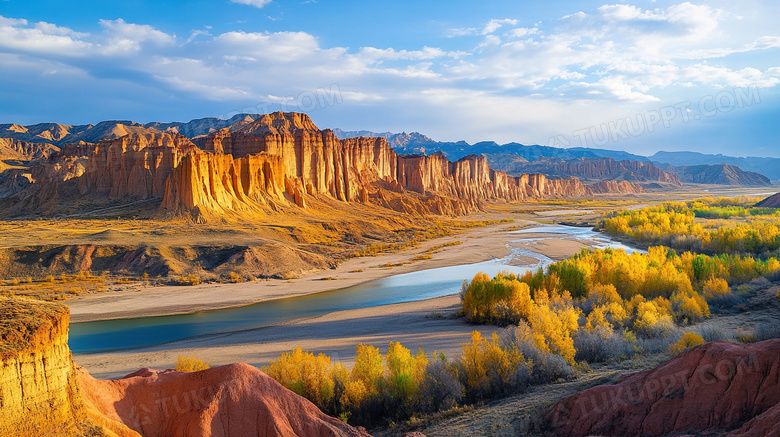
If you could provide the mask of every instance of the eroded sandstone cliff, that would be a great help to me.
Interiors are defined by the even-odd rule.
[[[594,193],[601,194],[611,194],[615,193],[628,194],[636,194],[644,192],[643,186],[625,180],[621,181],[607,180],[588,185],[588,186]]]
[[[585,196],[592,192],[577,180],[551,180],[539,175],[526,175],[516,178],[491,170],[483,157],[467,156],[454,163],[441,154],[425,155],[397,155],[383,138],[348,138],[340,141],[330,130],[320,131],[305,114],[274,113],[224,129],[196,141],[207,153],[189,155],[171,176],[161,208],[171,211],[179,212],[196,210],[200,213],[248,210],[271,202],[288,200],[300,206],[306,206],[307,199],[325,196],[339,201],[373,203],[390,208],[428,213],[459,214],[477,210],[481,202],[487,200],[512,200],[556,196]],[[391,201],[394,191],[415,193],[417,201]]]
[[[319,130],[306,114],[277,112],[254,119],[250,117],[208,135],[195,138],[194,142],[176,133],[134,133],[118,138],[92,143],[80,142],[66,145],[48,164],[35,167],[29,177],[30,186],[12,194],[8,211],[15,213],[53,213],[61,202],[71,202],[75,190],[82,201],[98,198],[128,201],[161,198],[160,208],[164,213],[189,214],[197,218],[236,216],[248,212],[270,212],[290,203],[305,208],[312,202],[329,201],[369,203],[402,211],[424,214],[462,214],[478,210],[484,201],[513,201],[531,198],[585,196],[593,193],[577,179],[552,179],[536,174],[513,177],[491,169],[484,157],[471,155],[452,163],[441,153],[426,155],[397,155],[383,138],[351,138],[340,140],[329,130]]]
[[[23,436],[66,435],[78,434],[80,423],[85,419],[77,384],[75,369],[67,343],[68,337],[69,308],[61,304],[51,304],[18,298],[0,297],[0,373],[0,429],[5,437]]]

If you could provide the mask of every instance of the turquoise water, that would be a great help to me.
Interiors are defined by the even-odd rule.
[[[548,257],[522,249],[513,249],[510,256],[485,262],[446,267],[396,275],[343,289],[296,297],[267,301],[240,307],[178,315],[76,323],[71,324],[69,346],[74,353],[94,353],[122,349],[131,349],[183,339],[189,337],[252,329],[302,318],[317,317],[331,312],[422,300],[459,293],[463,279],[470,279],[480,271],[493,275],[502,270],[508,270],[519,273],[544,267],[552,262]],[[564,234],[595,243],[602,247],[623,248],[630,251],[635,249],[611,241],[606,237],[589,229],[564,226],[545,226],[529,230],[514,231],[520,241],[532,242],[540,239],[523,237],[527,232]],[[536,259],[536,264],[522,266],[512,265],[513,259],[520,256]]]

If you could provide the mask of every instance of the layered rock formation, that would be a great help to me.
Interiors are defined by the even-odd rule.
[[[605,180],[607,181],[601,181],[593,184],[589,184],[588,187],[596,194],[611,194],[615,193],[628,194],[636,194],[644,192],[644,190],[642,186],[625,180],[621,181]]]
[[[287,203],[306,208],[309,202],[330,199],[343,202],[371,203],[408,212],[455,215],[476,211],[485,200],[518,200],[556,196],[571,197],[591,195],[592,191],[576,179],[552,179],[536,174],[513,177],[490,169],[484,157],[468,156],[452,163],[441,153],[426,155],[397,155],[383,138],[350,138],[340,141],[330,130],[320,131],[306,115],[280,112],[256,118],[248,117],[228,127],[191,141],[176,133],[136,133],[97,143],[80,142],[66,145],[51,163],[31,171],[32,187],[14,195],[8,211],[47,213],[53,211],[59,202],[56,198],[62,187],[76,187],[82,197],[133,200],[162,197],[160,208],[165,213],[190,214],[197,219],[235,215],[250,211],[269,212]]]
[[[766,176],[755,172],[745,171],[735,165],[722,164],[706,165],[684,166],[681,167],[669,165],[663,166],[669,171],[677,174],[682,182],[702,184],[727,185],[738,186],[771,186],[771,181]]]
[[[0,199],[7,198],[6,212],[12,214],[46,214],[64,205],[71,205],[82,196],[87,200],[106,198],[129,200],[145,199],[162,196],[169,174],[180,162],[183,156],[198,150],[189,140],[177,134],[132,134],[111,140],[104,140],[98,143],[79,142],[67,145],[58,153],[52,155],[47,163],[35,166],[25,172],[16,173],[12,169],[5,178],[0,178]]]
[[[555,436],[581,436],[672,435],[694,433],[718,433],[728,431],[730,436],[776,435],[780,413],[780,367],[777,359],[780,354],[780,338],[747,345],[737,345],[723,342],[711,343],[692,349],[656,368],[631,375],[616,384],[595,387],[567,398],[555,406],[551,414]]]
[[[158,372],[145,369],[120,380],[104,381],[94,379],[84,369],[75,367],[67,344],[69,313],[67,306],[19,298],[0,297],[0,432],[3,437],[55,436],[166,437],[207,435],[289,437],[299,436],[368,437],[367,433],[324,414],[312,403],[280,385],[258,369],[245,364],[234,364],[191,374],[172,371]]]
[[[609,158],[581,158],[569,160],[558,158],[543,158],[539,160],[530,162],[519,157],[512,159],[503,158],[499,156],[487,156],[493,165],[510,173],[539,173],[561,177],[574,177],[591,180],[642,182],[659,182],[678,186],[682,184],[676,174],[664,171],[647,161],[625,160],[619,161]]]
[[[112,140],[105,140],[95,144],[82,142],[66,145],[62,150],[62,159],[69,163],[73,173],[64,179],[78,178],[79,191],[83,195],[108,196],[114,198],[143,199],[162,196],[166,182],[170,174],[180,163],[185,156],[195,151],[195,146],[186,138],[179,134],[131,134]],[[48,179],[63,179],[55,176]],[[77,164],[73,164],[74,160],[79,160]]]
[[[39,160],[44,160],[59,151],[59,148],[47,143],[38,143],[22,141],[14,138],[0,138],[0,199],[6,198],[22,191],[31,185],[32,175],[29,167]],[[25,129],[19,126],[13,125],[17,128]]]
[[[0,429],[6,437],[22,436],[71,435],[79,432],[79,425],[84,419],[75,370],[67,344],[68,336],[69,308],[61,304],[49,304],[25,299],[0,297],[0,397]]]
[[[48,143],[35,143],[23,141],[12,138],[0,138],[0,160],[5,160],[28,161],[43,159],[47,158],[60,149]]]

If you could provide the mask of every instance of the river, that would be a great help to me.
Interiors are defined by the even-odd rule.
[[[521,248],[512,248],[510,256],[484,262],[425,270],[392,276],[337,290],[289,298],[266,301],[246,306],[178,315],[75,323],[71,324],[69,345],[72,351],[78,354],[103,352],[122,349],[130,349],[169,342],[190,337],[258,328],[302,318],[314,317],[337,311],[416,301],[459,293],[463,280],[470,279],[480,271],[492,276],[503,270],[520,273],[545,267],[553,262],[549,257]],[[532,242],[547,238],[559,238],[563,236],[576,239],[600,248],[611,247],[632,251],[636,250],[588,228],[555,225],[537,227],[511,232],[518,237],[513,242]],[[518,265],[517,260],[522,257],[536,260],[533,264]]]

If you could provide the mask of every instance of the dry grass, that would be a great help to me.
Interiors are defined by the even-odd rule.
[[[33,349],[47,341],[50,341],[51,329],[56,320],[66,316],[69,312],[68,307],[62,304],[44,302],[31,299],[15,297],[0,297],[0,358],[6,358],[23,351]]]
[[[276,213],[247,220],[198,225],[182,219],[158,219],[151,213],[126,211],[113,217],[88,216],[78,213],[68,218],[32,220],[2,220],[0,226],[0,295],[25,295],[48,300],[61,300],[71,296],[121,288],[176,283],[191,285],[207,282],[241,282],[258,278],[297,279],[303,272],[332,268],[349,258],[410,249],[427,240],[457,234],[460,230],[501,222],[496,220],[447,220],[409,215],[371,206],[323,200],[312,203],[306,210],[280,206]],[[95,271],[109,271],[102,281],[71,278],[84,266]],[[143,204],[135,206],[141,209],[155,206]],[[241,261],[246,251],[251,259]],[[127,219],[136,215],[141,219]]]
[[[14,278],[8,282],[0,282],[0,295],[9,296],[19,296],[47,301],[56,301],[79,295],[100,292],[105,290],[106,286],[136,283],[138,278],[130,278],[122,276],[110,276],[104,275],[96,276],[89,272],[84,271],[71,275],[63,274],[55,278],[52,274],[43,278],[35,279],[28,277],[21,280]]]

